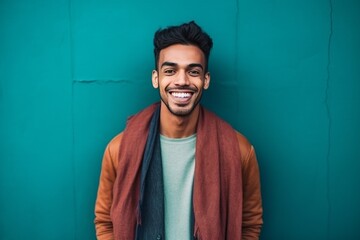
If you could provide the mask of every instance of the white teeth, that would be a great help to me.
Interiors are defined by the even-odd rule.
[[[174,92],[171,94],[175,97],[180,98],[187,98],[191,96],[191,94],[190,93],[178,92]]]

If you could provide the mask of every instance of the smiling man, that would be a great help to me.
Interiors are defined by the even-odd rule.
[[[194,109],[197,108],[202,95],[202,90],[209,88],[210,76],[209,72],[205,72],[206,61],[204,53],[197,46],[189,45],[175,44],[161,50],[159,56],[157,70],[153,70],[152,77],[152,81],[154,88],[159,88],[162,106],[167,108],[167,110],[172,114],[167,115],[174,115],[180,117],[185,117],[193,113]]]
[[[203,93],[210,85],[210,74],[208,70],[208,62],[213,40],[194,22],[179,25],[156,31],[154,39],[155,69],[152,73],[152,86],[158,89],[161,101],[152,105],[129,118],[125,129],[108,144],[104,154],[95,209],[95,222],[97,238],[105,240],[114,239],[165,239],[170,240],[201,239],[206,240],[217,239],[259,239],[262,222],[262,210],[259,171],[254,149],[247,139],[223,120],[204,108],[199,103]]]

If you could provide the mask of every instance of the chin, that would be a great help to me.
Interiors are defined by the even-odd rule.
[[[178,106],[178,105],[174,103],[170,103],[166,101],[165,101],[160,95],[162,104],[164,104],[170,113],[176,116],[181,117],[186,117],[192,114],[194,110],[195,110],[199,103],[199,101],[195,103],[192,103],[192,102],[184,106]]]
[[[177,116],[182,117],[186,117],[192,114],[194,110],[196,107],[196,105],[188,106],[184,107],[180,107],[176,106],[177,107],[172,107],[167,105],[168,108],[171,113]]]
[[[192,111],[171,111],[171,113],[179,117],[186,117],[190,115],[191,115]]]

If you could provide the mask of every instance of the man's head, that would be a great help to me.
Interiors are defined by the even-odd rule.
[[[154,40],[155,67],[157,71],[159,66],[158,67],[159,55],[161,50],[175,44],[189,45],[193,45],[198,47],[203,53],[205,57],[206,61],[206,65],[204,70],[207,72],[210,52],[213,45],[212,40],[209,35],[202,30],[193,20],[191,22],[183,24],[179,26],[173,26],[163,29],[159,30],[155,33]]]
[[[202,96],[202,92],[209,87],[210,79],[210,74],[207,70],[207,65],[210,52],[212,45],[212,41],[210,37],[202,31],[200,27],[193,22],[161,30],[156,32],[154,40],[155,49],[156,69],[152,73],[152,83],[154,88],[158,88],[162,103],[169,111],[173,115],[184,117],[190,116],[197,107]]]

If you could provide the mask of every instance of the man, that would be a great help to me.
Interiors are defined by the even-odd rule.
[[[152,73],[152,85],[159,90],[161,101],[143,110],[130,118],[124,131],[117,136],[108,144],[104,155],[95,210],[95,225],[98,239],[165,239],[169,240],[196,239],[208,240],[213,239],[258,239],[262,224],[262,208],[258,165],[253,147],[245,138],[228,124],[212,113],[203,108],[199,103],[203,93],[210,85],[210,76],[208,69],[209,54],[212,47],[212,40],[195,22],[191,22],[157,31],[154,38],[155,68]]]

